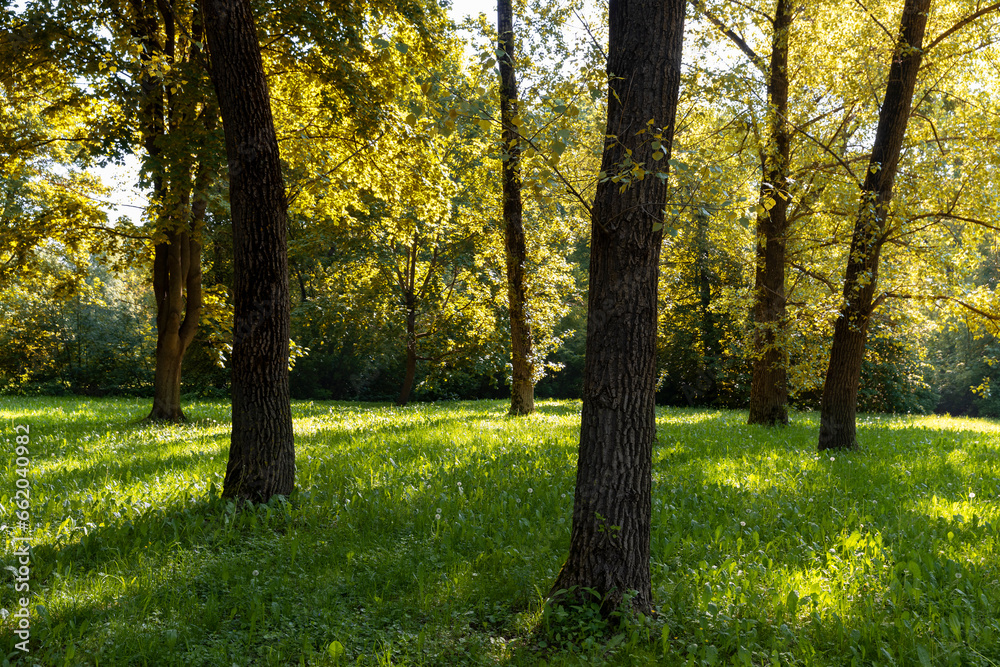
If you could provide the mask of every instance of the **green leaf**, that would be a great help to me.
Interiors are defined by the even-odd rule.
[[[795,590],[791,590],[787,597],[786,604],[788,611],[789,615],[796,616],[797,610],[799,599],[799,593]]]
[[[923,645],[917,645],[917,656],[920,663],[923,667],[932,667],[932,664],[929,653]]]
[[[408,45],[402,42],[397,42],[395,45],[396,50],[402,54],[406,54],[409,48]]]
[[[344,646],[338,641],[334,640],[328,645],[327,652],[334,661],[336,661],[340,658],[345,655],[346,651]]]

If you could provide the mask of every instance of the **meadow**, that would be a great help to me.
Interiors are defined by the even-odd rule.
[[[623,614],[605,620],[592,608],[552,608],[543,600],[568,549],[580,403],[543,401],[534,417],[506,418],[506,403],[490,401],[392,406],[333,402],[295,402],[297,489],[291,497],[244,509],[220,498],[228,450],[229,404],[218,400],[189,403],[184,426],[142,424],[149,405],[144,399],[0,398],[0,418],[6,448],[0,487],[6,568],[15,566],[16,426],[29,426],[31,652],[16,650],[14,577],[0,579],[0,647],[4,665],[578,665],[1000,665],[1000,425],[992,421],[920,416],[862,416],[858,423],[862,452],[816,454],[817,415],[797,412],[790,427],[774,430],[747,426],[745,412],[660,408],[653,471],[652,570],[655,612],[647,616]]]

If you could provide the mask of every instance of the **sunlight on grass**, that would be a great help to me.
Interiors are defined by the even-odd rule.
[[[31,424],[33,653],[39,664],[332,665],[331,642],[340,642],[351,665],[571,664],[848,664],[991,664],[1000,660],[998,492],[1000,441],[993,422],[935,417],[862,417],[862,451],[817,454],[815,414],[794,414],[788,428],[773,430],[745,425],[745,413],[667,408],[660,411],[653,465],[652,577],[657,614],[614,629],[592,614],[556,620],[542,602],[568,549],[580,403],[544,401],[531,418],[508,418],[505,403],[489,401],[396,406],[296,401],[297,488],[292,498],[241,511],[220,496],[229,442],[229,405],[210,401],[190,405],[187,425],[146,425],[147,404],[137,400],[4,399],[0,407],[6,425]],[[15,474],[8,460],[1,491],[3,524],[10,524]],[[12,618],[3,617],[0,632],[6,653],[13,651]],[[0,588],[0,608],[14,608],[13,585]]]

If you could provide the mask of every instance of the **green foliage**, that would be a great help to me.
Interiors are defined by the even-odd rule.
[[[866,353],[862,367],[857,409],[867,412],[924,414],[932,412],[938,405],[939,396],[930,386],[924,378],[930,374],[930,368],[921,358],[921,352],[917,342],[893,334],[890,328],[901,324],[876,318],[870,328]]]
[[[0,312],[6,325],[0,332],[0,391],[11,393],[64,393],[146,395],[151,388],[153,376],[152,359],[155,341],[144,282],[145,274],[134,269],[113,274],[106,266],[96,263],[78,268],[64,254],[51,247],[45,256],[45,278],[35,277],[12,281],[0,294]]]
[[[579,403],[541,402],[538,415],[512,421],[503,402],[447,403],[399,408],[363,404],[296,402],[297,490],[290,498],[240,509],[219,498],[228,446],[228,404],[203,400],[190,405],[188,425],[166,426],[139,424],[149,406],[140,399],[1,398],[0,420],[31,426],[32,658],[40,664],[283,665],[293,664],[426,665],[513,664],[830,664],[990,664],[1000,659],[1000,567],[997,563],[1000,441],[996,424],[989,421],[916,416],[860,418],[861,452],[818,457],[814,450],[815,414],[795,413],[790,427],[777,431],[745,425],[745,412],[660,409],[653,470],[652,574],[655,614],[610,620],[590,608],[545,606],[538,590],[554,579],[569,540]],[[4,524],[8,521],[16,472],[9,465],[0,482]],[[9,616],[0,621],[0,650],[9,655],[15,641]],[[0,607],[12,609],[13,587],[0,587]]]

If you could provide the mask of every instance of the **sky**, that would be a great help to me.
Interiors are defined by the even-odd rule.
[[[496,2],[489,0],[453,0],[451,15],[456,22],[460,21],[465,16],[471,14],[485,13],[492,16],[496,11]]]

